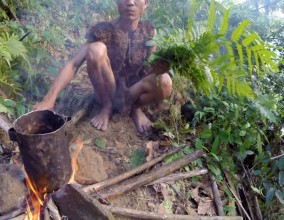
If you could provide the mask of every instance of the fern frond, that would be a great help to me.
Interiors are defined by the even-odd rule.
[[[260,75],[260,68],[259,61],[259,57],[257,52],[254,52],[255,65],[257,74]]]
[[[11,66],[10,62],[12,59],[11,54],[7,51],[5,46],[1,43],[1,40],[0,43],[0,61],[3,60],[9,65],[10,68]]]
[[[237,28],[233,31],[231,38],[231,40],[235,43],[237,43],[240,39],[240,38],[246,29],[249,24],[250,26],[250,21],[246,20],[245,20],[239,24]]]
[[[238,96],[245,97],[252,99],[256,98],[255,97],[255,93],[254,93],[252,88],[251,88],[250,84],[244,81],[239,82],[239,81],[235,83],[236,91],[236,93]]]
[[[258,51],[266,49],[265,48],[263,44],[259,45],[257,45],[250,47],[251,50],[255,52]]]
[[[234,51],[232,47],[230,42],[227,42],[226,45],[226,49],[227,47],[228,54],[230,58],[230,61],[233,65],[233,63],[237,63],[235,61]],[[235,66],[232,66],[234,71],[235,67]]]
[[[255,33],[253,33],[248,36],[242,41],[242,45],[245,47],[246,47],[257,40],[260,40],[261,41],[259,36],[254,32]]]
[[[227,31],[228,31],[229,23],[229,19],[231,11],[231,8],[229,8],[225,13],[223,20],[223,22],[219,32],[220,35],[226,35]]]
[[[11,36],[6,32],[4,32],[0,37],[0,60],[4,60],[11,68],[11,62],[14,58],[21,57],[28,63],[29,63],[26,55],[27,52],[25,47],[21,41],[20,42],[18,38],[16,35],[12,34]]]
[[[12,57],[25,56],[26,56],[26,52],[27,52],[25,47],[21,41],[20,42],[17,36],[13,34],[12,36],[8,36],[6,40],[6,44],[5,46],[7,50],[7,52],[11,54]]]
[[[252,58],[252,53],[250,49],[248,48],[246,48],[247,57],[249,72],[251,76],[253,71]]]
[[[193,26],[195,13],[197,7],[197,3],[196,0],[193,0],[191,1],[192,3],[191,7],[188,8],[192,9],[190,11],[189,19],[188,20],[188,24],[186,38],[188,41],[191,40],[191,31],[193,30]]]
[[[243,68],[244,60],[243,47],[239,44],[238,43],[236,44],[239,58],[239,65],[241,69]]]
[[[207,28],[208,32],[212,34],[213,32],[214,27],[215,13],[215,0],[214,0],[210,2],[212,3],[211,4],[209,12],[208,25],[209,26]]]

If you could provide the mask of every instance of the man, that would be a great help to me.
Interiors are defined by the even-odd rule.
[[[145,65],[145,62],[156,48],[147,46],[146,42],[153,38],[156,31],[149,22],[143,22],[140,20],[142,15],[149,4],[148,0],[117,0],[117,6],[120,15],[118,19],[108,22],[102,22],[91,28],[89,30],[86,36],[87,42],[78,52],[73,59],[69,61],[61,71],[48,92],[43,101],[35,105],[33,109],[38,110],[49,109],[53,111],[56,99],[60,93],[70,82],[83,62],[87,61],[87,71],[90,79],[95,91],[99,96],[101,101],[102,107],[101,111],[90,121],[96,129],[105,131],[107,127],[114,108],[121,108],[126,106],[117,106],[117,102],[126,103],[131,104],[131,117],[132,117],[138,132],[147,132],[151,130],[151,123],[141,109],[142,106],[157,103],[170,96],[172,88],[172,82],[170,76],[166,73],[169,69],[169,65],[158,63],[151,68]]]

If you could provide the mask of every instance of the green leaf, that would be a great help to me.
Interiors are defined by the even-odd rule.
[[[283,205],[284,205],[284,196],[283,192],[282,192],[279,190],[277,190],[275,194],[279,202]]]
[[[241,130],[239,133],[239,136],[244,137],[246,135],[246,131],[245,130]]]
[[[212,130],[207,128],[202,132],[201,137],[201,138],[206,139],[207,139],[211,138],[212,134]]]
[[[210,2],[212,3],[211,4],[209,12],[208,25],[208,31],[211,33],[213,33],[214,24],[215,16],[215,0]]]
[[[260,134],[258,134],[257,137],[257,147],[258,153],[262,153],[263,151],[262,146],[262,142]]]
[[[14,101],[9,99],[5,99],[3,103],[5,106],[10,107],[15,107],[16,106],[16,102],[14,102]]]
[[[221,26],[219,34],[220,33],[221,35],[225,35],[227,32],[229,25],[229,17],[231,12],[231,8],[227,9],[229,10],[226,10],[223,20],[223,22]]]
[[[197,150],[198,148],[200,151],[203,147],[203,141],[198,138],[197,138],[195,142],[195,146]]]
[[[145,159],[145,151],[143,149],[139,149],[137,150],[132,154],[131,159],[131,166],[134,168],[139,166],[144,163]]]
[[[272,186],[267,192],[266,197],[265,203],[268,207],[270,205],[275,195],[275,190]]]
[[[238,42],[241,36],[247,27],[249,25],[250,25],[251,22],[247,20],[244,20],[244,21],[240,23],[238,27],[233,31],[231,38],[232,41],[236,43]]]
[[[257,188],[252,186],[251,185],[251,189],[254,190],[252,191],[260,195],[262,195],[261,191]]]
[[[211,153],[217,154],[218,149],[220,145],[220,138],[221,137],[217,136],[214,141],[212,146]]]
[[[278,166],[279,170],[283,171],[284,169],[284,156],[280,158],[278,164]]]
[[[107,148],[106,147],[106,143],[99,139],[96,139],[95,141],[95,145],[100,148],[103,149]]]
[[[284,186],[284,171],[280,171],[279,174],[279,184],[280,186]]]
[[[8,111],[7,107],[3,105],[0,103],[0,113],[7,113]]]
[[[220,161],[219,157],[215,154],[214,153],[210,153],[216,160],[216,161],[220,162]]]

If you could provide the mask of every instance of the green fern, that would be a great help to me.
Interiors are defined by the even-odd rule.
[[[241,22],[238,27],[234,30],[232,34],[231,39],[234,43],[237,43],[240,39],[246,29],[250,24],[250,22],[246,20],[242,22]]]
[[[160,50],[153,55],[150,60],[150,65],[160,59],[166,60],[171,66],[175,73],[182,75],[190,79],[196,91],[202,91],[209,96],[213,91],[221,92],[225,87],[229,94],[251,98],[255,97],[250,84],[250,76],[254,74],[262,76],[268,71],[277,72],[278,68],[274,60],[276,56],[275,52],[270,51],[268,46],[264,43],[256,33],[248,33],[247,28],[251,22],[243,20],[233,32],[229,41],[225,37],[228,31],[229,19],[231,9],[228,9],[225,13],[221,27],[217,35],[214,32],[214,1],[212,1],[208,17],[207,28],[196,27],[191,30],[180,30],[160,36],[158,36],[154,39],[154,43]],[[188,24],[194,24],[190,20]],[[224,47],[226,50],[226,54],[224,54]],[[184,36],[190,36],[190,38]]]
[[[229,8],[225,13],[223,20],[223,22],[221,26],[219,34],[224,36],[227,32],[228,31],[229,23],[229,19],[231,11],[231,8]]]
[[[215,1],[212,1],[211,4],[209,13],[208,24],[208,29],[209,33],[213,33],[214,26],[215,14]]]
[[[0,37],[0,61],[3,60],[11,67],[11,62],[14,58],[21,57],[25,60],[27,61],[26,52],[27,52],[22,42],[20,42],[18,37],[17,36],[13,34],[10,37],[8,33],[2,33],[2,34]]]

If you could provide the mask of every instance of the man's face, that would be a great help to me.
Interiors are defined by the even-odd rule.
[[[139,20],[146,8],[148,4],[148,1],[146,0],[117,0],[118,8],[119,14],[120,12],[121,17],[127,20]]]

